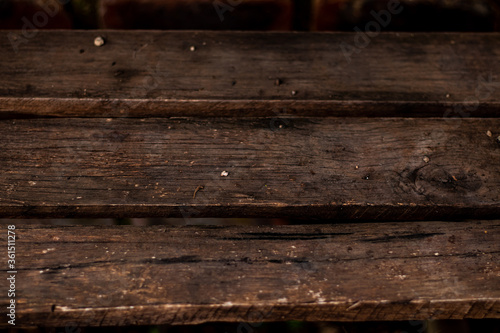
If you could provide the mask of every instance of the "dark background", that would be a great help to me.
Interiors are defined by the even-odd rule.
[[[356,27],[363,31],[367,23],[374,20],[373,12],[380,13],[387,9],[388,0],[170,0],[46,0],[0,0],[0,29],[172,29],[294,31],[353,31]],[[239,323],[224,323],[171,327],[80,328],[68,331],[64,328],[23,330],[23,332],[66,332],[70,333],[89,332],[146,332],[150,333],[177,332],[198,332],[247,333],[288,332],[292,333],[307,332],[336,333],[367,332],[435,333],[442,332],[500,332],[500,320],[435,321],[421,322],[316,323],[292,322],[251,324],[243,326]],[[417,32],[440,31],[487,32],[500,31],[500,0],[401,0],[402,12],[393,16],[389,24],[382,29],[386,31],[410,31]],[[197,219],[186,221],[182,219],[133,219],[69,220],[0,220],[0,224],[29,223],[62,225],[67,224],[130,224],[139,225],[162,224],[286,224],[298,221],[241,219]]]

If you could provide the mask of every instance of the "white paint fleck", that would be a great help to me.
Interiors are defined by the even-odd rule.
[[[105,41],[103,37],[99,36],[95,38],[94,43],[95,46],[100,47],[104,45],[105,43]]]
[[[226,171],[222,171],[221,173],[221,177],[226,177],[230,174]]]

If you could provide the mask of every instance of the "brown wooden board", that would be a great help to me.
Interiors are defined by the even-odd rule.
[[[293,320],[326,321],[414,320],[429,319],[500,318],[500,221],[495,221],[459,222],[371,223],[266,227],[166,227],[96,226],[76,227],[18,226],[16,230],[17,278],[17,327],[40,325],[64,327],[157,324],[192,324],[217,321],[250,322]],[[7,298],[2,293],[0,306],[5,309]],[[6,237],[6,229],[2,228],[2,240]],[[2,275],[7,274],[2,266]]]
[[[497,138],[500,134],[500,120],[496,118],[480,118],[445,120],[441,118],[248,118],[225,118],[127,119],[109,118],[17,119],[0,121],[0,217],[127,217],[156,216],[183,217],[305,217],[342,219],[411,220],[483,218],[498,218],[500,214],[500,144]]]
[[[27,36],[20,31],[0,31],[0,117],[54,116],[78,117],[269,116],[282,112],[294,115],[321,116],[372,116],[497,117],[500,104],[499,92],[500,82],[500,34],[460,33],[425,34],[387,33],[363,38],[354,33],[293,33],[105,31],[30,31]],[[105,45],[98,47],[94,45],[95,37],[104,37]]]

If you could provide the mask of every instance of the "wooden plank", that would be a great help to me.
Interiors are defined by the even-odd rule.
[[[409,220],[484,218],[498,218],[500,214],[500,144],[497,138],[500,134],[500,120],[496,118],[478,118],[449,120],[429,118],[243,118],[226,118],[128,119],[108,118],[17,119],[0,121],[0,189],[0,217],[126,217],[157,216],[182,217],[306,217],[342,219]]]
[[[0,31],[0,90],[0,115],[4,117],[62,116],[87,117],[252,116],[273,116],[280,112],[292,115],[323,116],[374,116],[497,117],[500,105],[499,80],[500,34],[452,33],[430,34],[386,33],[365,40],[353,33],[298,33],[208,32],[105,31],[39,31],[33,38],[25,38],[20,31]],[[94,46],[94,39],[101,35],[107,43],[100,47]]]
[[[16,246],[17,262],[17,326],[103,326],[157,324],[193,324],[218,321],[239,322],[252,322],[293,320],[324,321],[416,320],[427,319],[500,318],[500,221],[464,222],[367,223],[305,226],[255,227],[182,227],[80,226],[76,227],[18,226]],[[7,300],[4,293],[0,299],[0,306],[5,307]]]

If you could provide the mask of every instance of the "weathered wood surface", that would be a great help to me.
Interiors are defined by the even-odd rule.
[[[138,217],[142,216],[199,217],[309,217],[342,219],[413,220],[481,218],[498,218],[500,214],[500,145],[496,138],[500,133],[500,120],[495,118],[479,118],[448,121],[431,118],[299,118],[270,119],[246,118],[125,119],[92,119],[70,118],[0,120],[0,189],[0,217]]]
[[[475,34],[453,33],[431,34],[383,33],[365,42],[352,33],[279,33],[106,31],[40,31],[33,37],[26,40],[19,31],[0,31],[0,117],[58,116],[92,117],[245,116],[272,116],[281,111],[295,115],[323,116],[456,116],[497,117],[499,108],[500,34]],[[347,60],[341,47],[348,44],[355,50]],[[99,48],[93,45],[96,36],[103,36],[107,43]],[[16,53],[9,38],[14,39],[17,34]]]
[[[189,324],[218,321],[249,322],[286,320],[338,321],[487,318],[500,318],[500,221],[466,222],[364,223],[353,224],[265,227],[131,227],[127,226],[47,227],[17,226],[17,323],[21,326],[96,326],[150,324]],[[6,297],[2,295],[0,306],[5,309]]]

